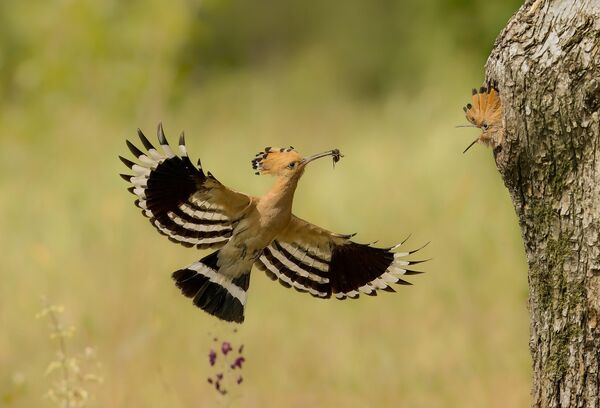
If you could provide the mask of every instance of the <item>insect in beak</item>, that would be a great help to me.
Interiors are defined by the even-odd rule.
[[[323,157],[332,156],[333,161],[334,165],[342,158],[340,157],[344,157],[339,150],[340,149],[334,149],[332,150],[316,154],[303,159],[302,164],[303,165],[305,165],[312,161]]]

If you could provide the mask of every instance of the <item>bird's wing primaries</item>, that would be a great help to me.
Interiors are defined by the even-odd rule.
[[[127,145],[139,163],[135,163],[121,157],[122,162],[133,171],[134,175],[121,175],[126,180],[134,185],[128,189],[137,197],[135,203],[160,233],[165,235],[172,241],[189,247],[194,246],[201,248],[219,247],[226,243],[230,237],[233,229],[232,224],[243,210],[249,205],[251,199],[247,195],[233,191],[224,186],[209,173],[205,174],[200,165],[197,169],[188,158],[183,133],[180,138],[178,148],[180,155],[176,155],[168,144],[161,125],[158,126],[158,140],[161,150],[154,147],[139,129],[138,135],[147,152],[143,152],[127,140]]]
[[[378,289],[393,291],[391,283],[409,285],[410,283],[402,279],[406,275],[421,273],[413,270],[409,266],[422,262],[403,259],[416,251],[401,252],[397,250],[400,245],[390,248],[379,248],[350,241],[351,235],[342,235],[333,233],[292,215],[290,224],[263,252],[258,261],[258,266],[266,272],[269,277],[287,287],[292,287],[303,292],[307,292],[316,297],[327,298],[334,296],[339,299],[356,298],[362,293],[375,296]]]

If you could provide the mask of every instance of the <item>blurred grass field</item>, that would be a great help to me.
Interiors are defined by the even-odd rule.
[[[180,0],[165,5],[157,0],[130,3],[64,0],[51,2],[3,2],[0,6],[0,91],[0,246],[2,250],[0,306],[0,406],[33,407],[50,405],[42,396],[50,385],[43,373],[55,350],[44,324],[34,318],[43,296],[66,307],[65,321],[78,327],[69,347],[96,346],[104,383],[92,388],[91,407],[210,407],[221,405],[249,407],[515,407],[529,404],[529,374],[526,265],[515,214],[489,151],[479,146],[463,156],[462,149],[477,135],[474,130],[453,128],[464,121],[461,109],[470,96],[470,88],[481,84],[485,54],[517,3],[497,5],[476,1],[424,2],[408,15],[392,13],[384,27],[407,24],[398,39],[379,32],[371,42],[357,34],[346,42],[335,38],[358,31],[356,24],[387,14],[384,2],[374,11],[356,0],[337,6],[347,11],[324,30],[310,26],[310,34],[283,36],[283,51],[257,51],[262,63],[248,63],[249,56],[235,47],[223,56],[217,52],[224,31],[229,44],[249,38],[261,42],[275,20],[278,33],[301,32],[295,10],[260,2],[263,19],[247,14],[240,2],[208,1],[204,6],[222,11],[205,16],[202,5]],[[408,248],[432,242],[419,256],[434,258],[421,266],[428,273],[410,278],[414,286],[354,301],[321,301],[273,283],[259,270],[253,271],[245,322],[237,334],[192,306],[173,285],[169,273],[200,258],[205,253],[176,246],[158,234],[138,212],[118,173],[126,171],[116,156],[126,154],[125,137],[134,140],[137,126],[152,135],[160,119],[171,142],[185,128],[189,153],[231,188],[254,194],[265,192],[273,180],[252,175],[249,159],[264,146],[294,146],[305,155],[336,147],[346,155],[333,170],[326,160],[309,167],[296,193],[295,214],[339,233],[358,232],[357,241],[393,245],[412,233]],[[207,355],[214,333],[246,344],[245,383],[230,397],[221,400],[207,382]],[[331,18],[314,1],[290,3],[312,11],[306,21]],[[480,35],[463,36],[462,23],[476,21]],[[381,40],[393,59],[370,55]],[[191,39],[213,38],[210,48]]]

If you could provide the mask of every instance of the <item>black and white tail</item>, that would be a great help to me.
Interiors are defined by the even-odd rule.
[[[249,285],[250,271],[236,278],[231,278],[218,272],[219,268],[217,264],[219,251],[216,251],[191,265],[172,274],[177,286],[187,298],[192,298],[195,305],[210,314],[223,320],[240,323],[244,321],[244,310],[246,302],[246,296]]]

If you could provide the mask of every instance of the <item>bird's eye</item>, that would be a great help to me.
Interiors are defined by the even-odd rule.
[[[489,126],[485,121],[482,125],[482,129],[484,130],[488,130]]]
[[[294,162],[290,162],[287,167],[290,169],[291,169],[295,168],[296,164],[295,160]]]

